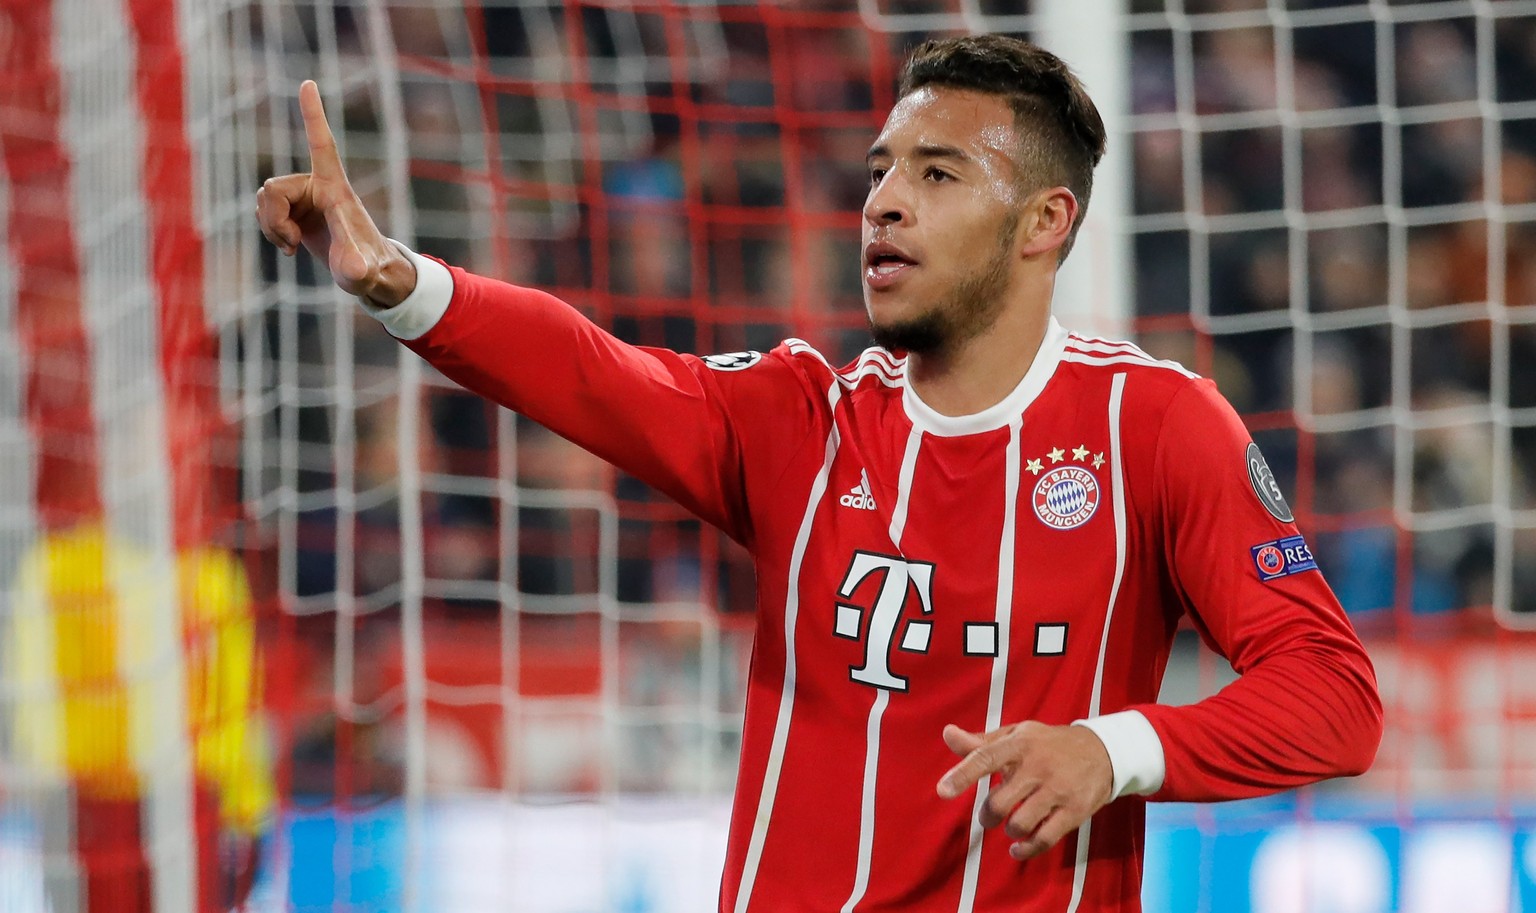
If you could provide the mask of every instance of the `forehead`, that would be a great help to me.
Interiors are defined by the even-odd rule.
[[[890,113],[876,143],[899,156],[905,146],[928,145],[953,146],[979,158],[998,159],[1013,163],[1018,153],[1019,139],[1013,113],[1005,100],[997,95],[964,89],[924,86],[901,98]]]

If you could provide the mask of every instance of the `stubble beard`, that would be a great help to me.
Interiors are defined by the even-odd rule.
[[[1011,249],[1017,227],[1017,221],[1009,221],[1000,233],[998,245],[985,263],[959,280],[937,303],[919,315],[906,320],[883,324],[869,320],[870,331],[876,344],[885,349],[927,356],[950,354],[965,342],[978,336],[992,326],[1002,309],[1008,288]]]

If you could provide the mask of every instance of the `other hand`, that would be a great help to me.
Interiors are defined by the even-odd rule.
[[[347,293],[364,297],[378,307],[390,307],[402,301],[415,288],[415,267],[378,229],[347,178],[325,115],[317,85],[308,79],[300,87],[299,99],[311,161],[311,172],[269,178],[257,193],[257,217],[264,237],[292,257],[301,243],[312,255],[326,263],[337,285]]]
[[[1004,832],[1016,841],[1010,846],[1010,855],[1022,861],[1041,854],[1077,828],[1110,800],[1114,774],[1108,754],[1098,736],[1083,726],[1052,726],[1033,721],[1005,726],[987,733],[972,733],[952,724],[945,727],[943,737],[949,748],[963,759],[941,778],[936,789],[941,797],[953,800],[987,777],[999,775],[977,815],[984,829],[1004,824]]]

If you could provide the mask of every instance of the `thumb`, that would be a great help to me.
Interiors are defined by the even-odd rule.
[[[333,241],[330,251],[328,266],[335,279],[345,287],[363,283],[371,278],[372,267],[369,260],[353,237],[349,234],[336,237],[333,231]]]
[[[347,287],[365,284],[373,277],[375,248],[381,240],[378,230],[358,201],[353,197],[341,201],[325,210],[325,217],[331,241],[327,264],[334,277],[348,292],[358,292],[357,288]]]

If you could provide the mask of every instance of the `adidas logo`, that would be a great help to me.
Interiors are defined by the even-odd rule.
[[[861,483],[839,498],[839,503],[843,506],[861,510],[876,511],[876,502],[869,485],[867,472],[861,472]]]

